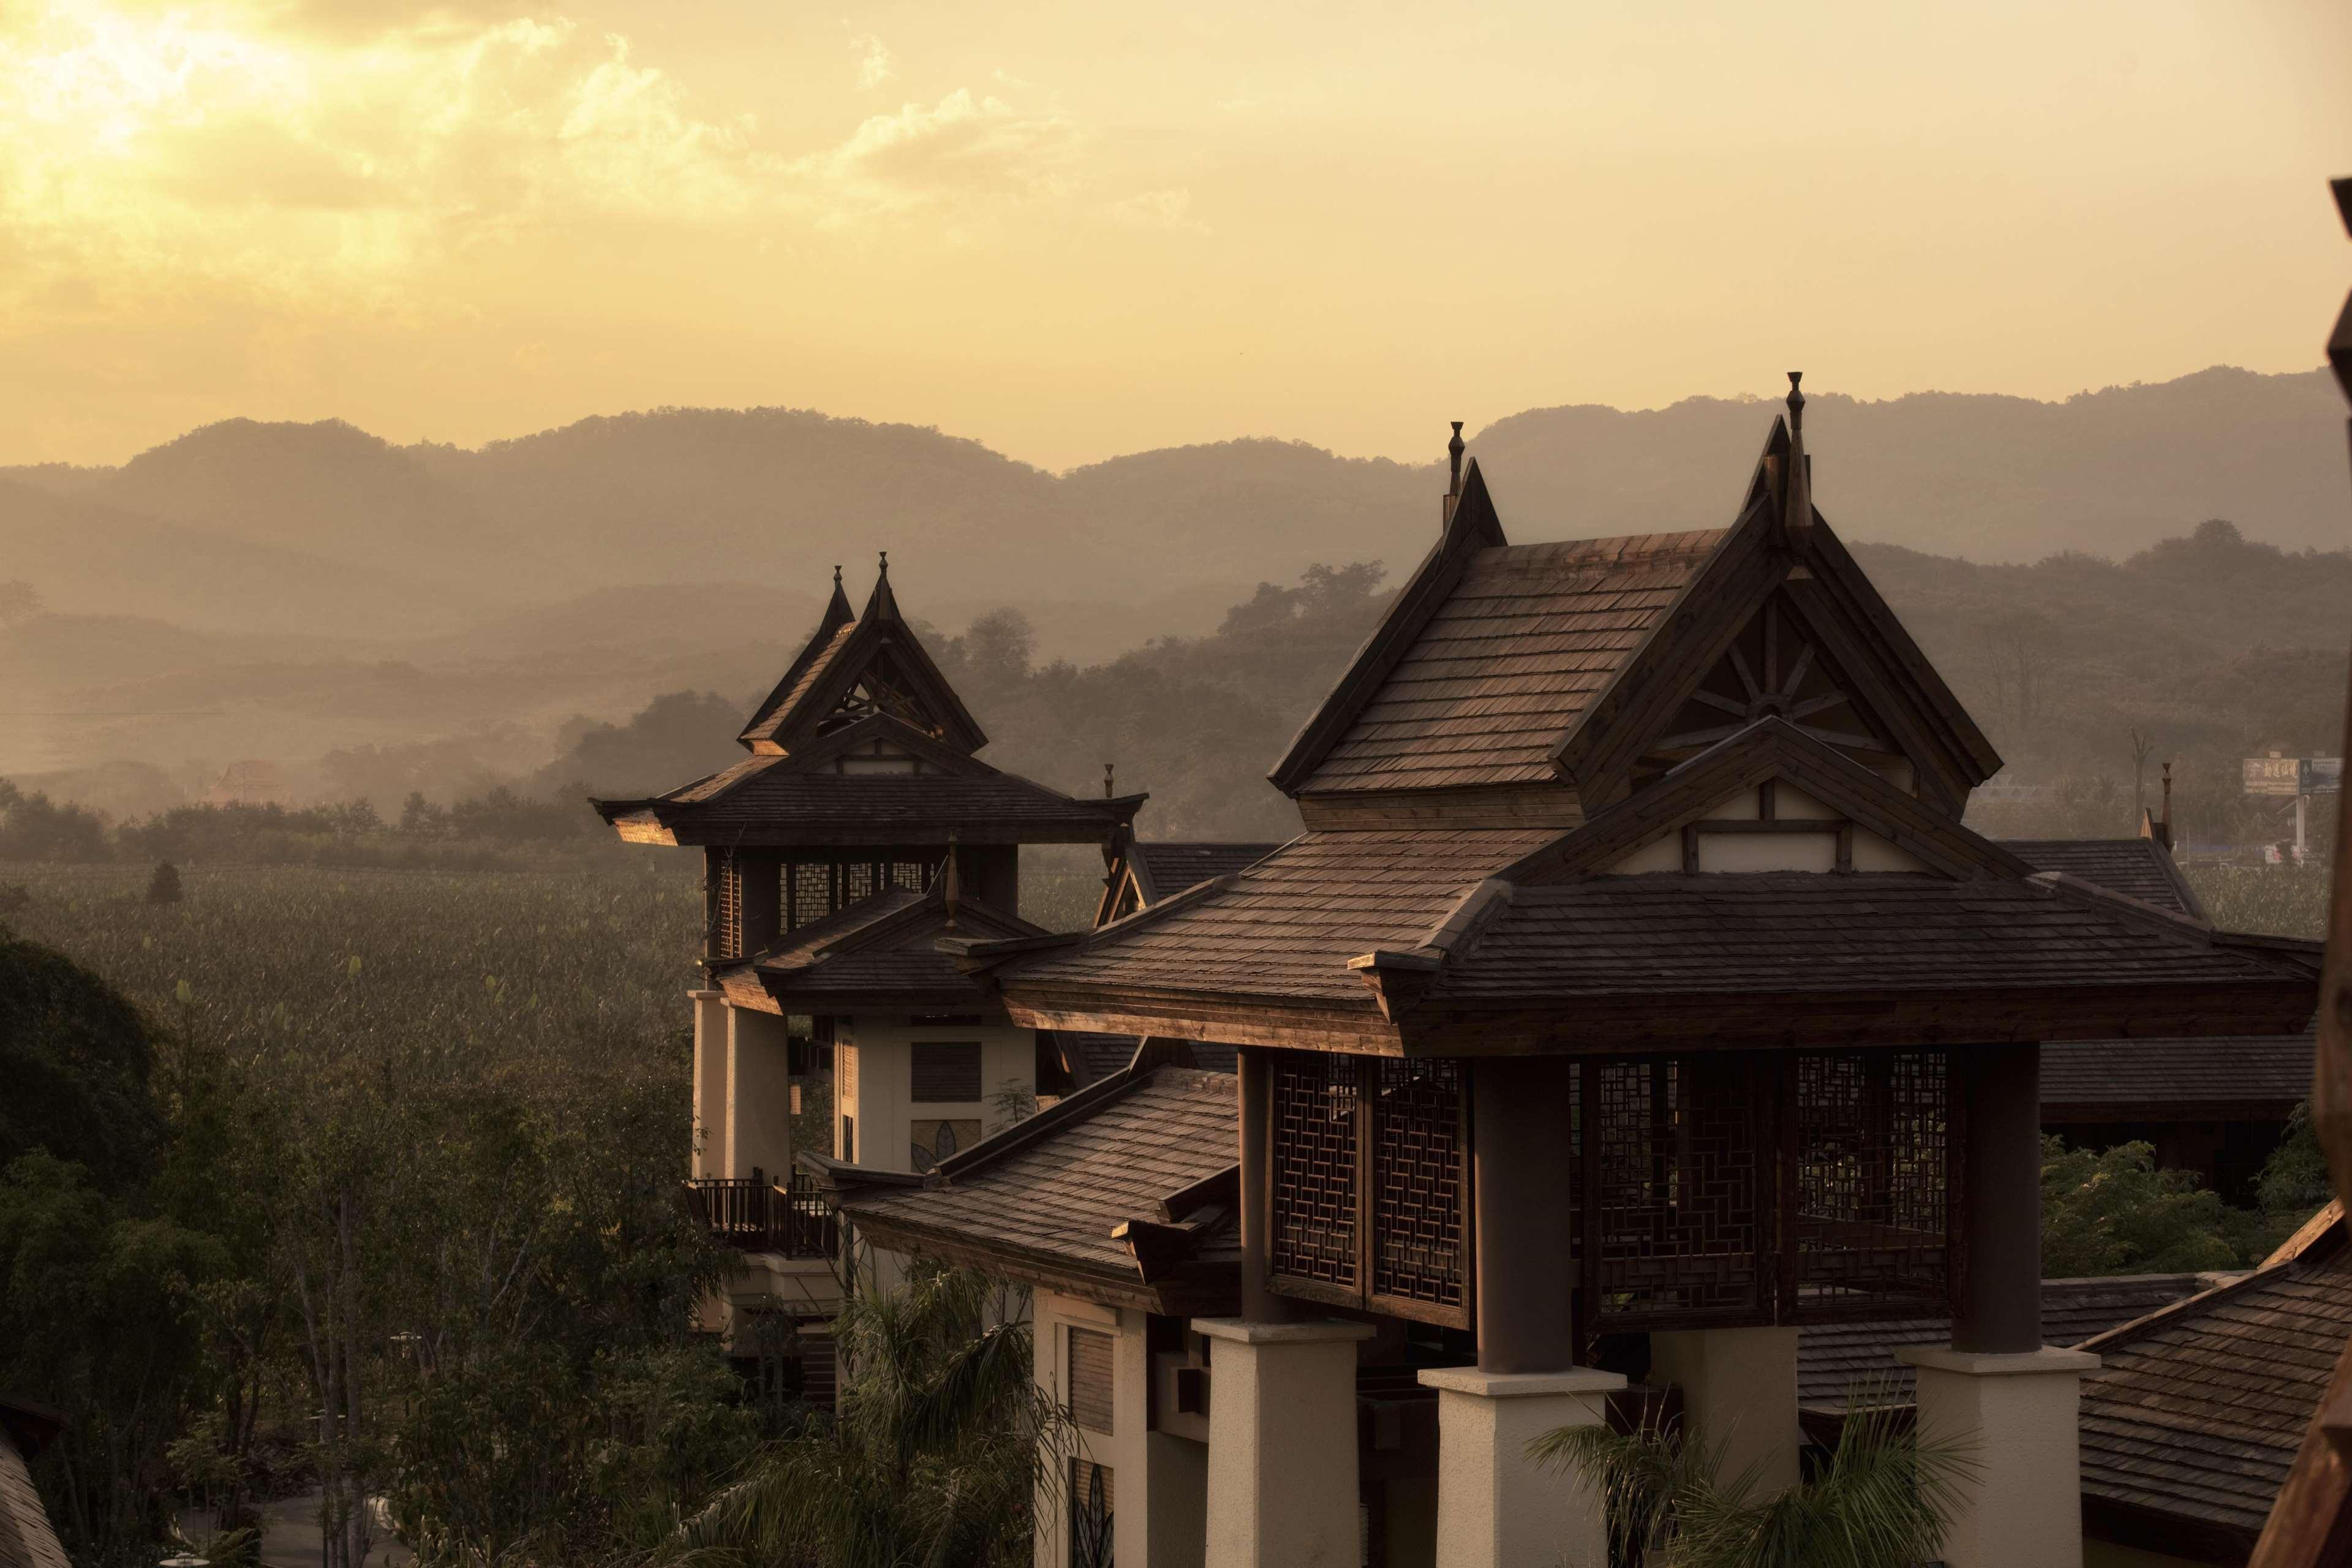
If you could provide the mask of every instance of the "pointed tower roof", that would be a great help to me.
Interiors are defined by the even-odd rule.
[[[960,752],[973,753],[988,742],[985,735],[902,616],[888,581],[886,552],[864,613],[852,616],[839,583],[818,632],[742,732],[740,742],[758,754],[787,754],[848,722],[875,714],[890,716]]]
[[[835,565],[831,596],[814,632],[781,679],[761,702],[739,736],[739,743],[757,751],[756,740],[764,726],[780,710],[785,708],[814,666],[827,655],[856,619],[843,584],[841,566]]]

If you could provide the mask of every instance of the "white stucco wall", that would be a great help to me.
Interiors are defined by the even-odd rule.
[[[1746,872],[1791,870],[1829,873],[1836,867],[1834,837],[1825,834],[1706,834],[1699,838],[1700,869],[1704,872]],[[1909,853],[1857,823],[1853,833],[1853,865],[1856,872],[1924,871],[1927,868]],[[1681,833],[1677,829],[1626,855],[1609,868],[1611,873],[1680,872],[1683,868]],[[1784,779],[1774,782],[1776,817],[1780,820],[1828,820],[1843,815]],[[1760,818],[1759,792],[1752,785],[1731,794],[1705,813],[1704,821],[1755,821]]]
[[[979,1121],[983,1136],[1001,1129],[1008,1120],[996,1102],[1008,1091],[1034,1098],[1035,1046],[1034,1031],[1004,1025],[991,1026],[913,1024],[904,1016],[861,1016],[836,1020],[835,1051],[845,1046],[857,1052],[855,1089],[842,1089],[843,1075],[836,1067],[834,1153],[841,1152],[841,1118],[855,1117],[856,1147],[850,1157],[860,1165],[902,1172],[911,1170],[911,1123],[919,1119]],[[911,1102],[911,1046],[918,1042],[976,1042],[982,1046],[982,1099],[971,1102]]]
[[[1205,1519],[1208,1458],[1207,1445],[1150,1429],[1148,1315],[1137,1310],[1111,1308],[1040,1289],[1033,1300],[1035,1374],[1039,1390],[1059,1408],[1069,1408],[1067,1333],[1074,1327],[1113,1335],[1112,1432],[1078,1430],[1079,1457],[1108,1468],[1113,1476],[1113,1556],[1121,1568],[1201,1568],[1205,1561]],[[1068,1561],[1068,1503],[1057,1491],[1040,1490],[1034,1560],[1039,1568],[1066,1568]]]

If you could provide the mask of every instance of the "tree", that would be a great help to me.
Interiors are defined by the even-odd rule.
[[[997,608],[973,619],[962,638],[964,667],[982,685],[1015,682],[1029,676],[1038,639],[1034,626],[1026,615],[1015,608]]]
[[[176,904],[183,900],[182,879],[176,867],[169,859],[157,862],[151,876],[144,900],[151,905]]]
[[[2242,1250],[2232,1236],[2245,1222],[2214,1193],[2201,1186],[2194,1173],[2157,1168],[2151,1145],[2135,1141],[2101,1152],[2069,1148],[2054,1134],[2044,1137],[2042,1173],[2042,1272],[2047,1279],[2138,1273],[2184,1273],[2236,1268]]]
[[[919,1268],[898,1292],[855,1296],[835,1325],[848,1374],[835,1420],[770,1447],[747,1475],[688,1523],[679,1544],[694,1550],[723,1552],[777,1568],[898,1568],[913,1563],[957,1563],[980,1568],[1024,1568],[1032,1561],[1034,1510],[1041,1495],[1055,1496],[1070,1447],[1069,1426],[1034,1387],[1029,1325],[1013,1315],[995,1283],[968,1271]]]
[[[45,946],[0,932],[0,1166],[37,1150],[82,1163],[94,1184],[111,1194],[132,1192],[152,1172],[164,1130],[149,1092],[156,1037],[132,1004],[96,975]]]
[[[1850,1398],[1843,1434],[1826,1470],[1770,1499],[1752,1500],[1753,1473],[1725,1477],[1719,1450],[1685,1433],[1678,1423],[1646,1424],[1622,1435],[1601,1424],[1558,1428],[1537,1438],[1528,1450],[1539,1462],[1578,1476],[1601,1499],[1612,1568],[1633,1568],[1643,1563],[1675,1568],[1876,1568],[1928,1562],[1937,1556],[1959,1482],[1974,1468],[1973,1458],[1951,1443],[1920,1443],[1902,1412],[1887,1400]]]
[[[2136,726],[2127,731],[2134,761],[2135,802],[2134,819],[2136,826],[2145,815],[2147,806],[2145,772],[2146,763],[2155,748],[2153,740]]]

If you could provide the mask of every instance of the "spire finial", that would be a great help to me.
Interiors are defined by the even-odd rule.
[[[1107,761],[1103,765],[1104,780],[1104,795],[1106,799],[1113,798],[1115,795],[1114,774],[1115,763]]]
[[[1801,390],[1801,370],[1787,372],[1790,388],[1786,401],[1789,413],[1789,445],[1783,485],[1781,518],[1784,539],[1791,550],[1801,553],[1810,545],[1813,522],[1813,510],[1810,496],[1810,466],[1802,443],[1801,416],[1806,401]]]
[[[1441,502],[1441,526],[1449,526],[1462,490],[1463,459],[1465,447],[1461,435],[1463,421],[1450,421],[1453,433],[1447,447],[1449,458],[1449,487]]]
[[[943,886],[943,900],[946,911],[946,930],[951,932],[956,929],[956,918],[960,901],[960,877],[958,866],[958,835],[952,828],[949,836],[942,877]]]
[[[878,572],[881,576],[887,578],[887,552],[886,549],[879,552],[879,563]]]
[[[836,588],[842,587],[843,582],[843,566],[839,563],[835,563],[833,568],[834,575],[834,583]]]

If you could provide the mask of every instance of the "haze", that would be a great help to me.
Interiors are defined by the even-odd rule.
[[[1434,422],[1580,401],[1654,407],[1694,394],[1771,394],[1785,364],[1864,399],[1932,388],[2050,397],[2227,363],[2266,373],[2309,369],[2342,258],[2322,184],[2352,139],[2352,107],[2324,80],[2352,55],[2352,9],[2332,1],[1621,5],[884,5],[408,4],[405,0],[24,0],[0,10],[0,461],[115,463],[208,420],[343,418],[393,440],[480,444],[599,413],[667,404],[790,405],[935,426],[1053,468],[1154,447],[1255,433],[1426,462]]]

